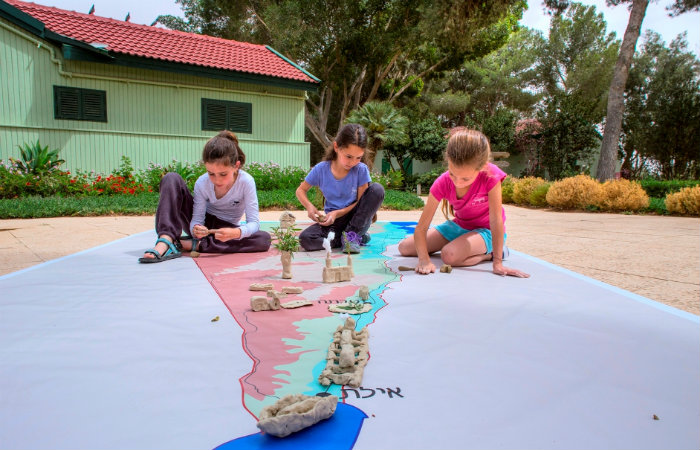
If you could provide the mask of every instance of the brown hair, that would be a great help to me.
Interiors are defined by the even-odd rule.
[[[491,151],[488,138],[480,131],[469,129],[465,127],[456,127],[451,129],[448,135],[449,138],[444,159],[459,167],[464,166],[470,166],[475,169],[480,170],[486,166],[490,158]],[[454,216],[454,208],[444,198],[441,205],[441,211],[448,220],[450,214]]]
[[[245,162],[245,155],[239,145],[237,136],[233,133],[227,130],[222,130],[215,136],[208,140],[204,147],[202,155],[202,159],[204,163],[218,163],[234,167],[239,160],[242,166]]]
[[[366,131],[362,125],[350,123],[343,126],[338,132],[334,140],[334,141],[339,148],[346,147],[350,145],[355,145],[364,150],[367,148],[367,135]],[[334,148],[331,144],[326,150],[326,152],[323,158],[324,161],[332,161],[337,158],[337,154],[334,150]],[[365,156],[368,154],[365,151]]]

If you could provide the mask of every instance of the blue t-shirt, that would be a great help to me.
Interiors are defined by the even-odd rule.
[[[331,170],[331,161],[322,161],[314,166],[304,180],[312,186],[318,186],[322,192],[325,198],[325,203],[324,208],[326,213],[344,208],[353,203],[357,200],[357,191],[359,187],[368,183],[372,180],[367,166],[363,163],[359,163],[351,169],[346,176],[339,180],[334,177]]]

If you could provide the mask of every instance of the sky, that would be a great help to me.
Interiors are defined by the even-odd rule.
[[[33,0],[33,2],[53,7],[87,13],[94,3],[96,15],[122,20],[129,12],[131,23],[150,25],[158,15],[165,14],[184,16],[180,7],[174,0]],[[642,36],[645,30],[650,29],[660,34],[668,45],[680,32],[687,31],[688,50],[700,56],[700,12],[687,13],[671,19],[665,10],[665,6],[671,4],[673,0],[651,0],[642,25]],[[602,11],[608,26],[608,32],[614,31],[621,41],[630,15],[626,5],[611,7],[605,6],[605,0],[588,1],[584,0],[580,2],[587,5],[595,5],[598,11]],[[525,12],[521,25],[540,30],[547,34],[549,23],[549,17],[543,13],[543,9],[539,0],[531,0],[529,10]]]

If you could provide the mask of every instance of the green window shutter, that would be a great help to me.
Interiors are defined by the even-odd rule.
[[[106,91],[88,90],[83,90],[82,95],[82,104],[83,120],[107,122],[106,99]]]
[[[55,118],[57,119],[80,120],[80,96],[79,89],[56,86],[54,86],[54,108]]]
[[[70,120],[81,120],[88,121],[107,122],[106,103],[106,91],[75,88],[62,86],[54,86],[54,115],[55,119]]]
[[[210,99],[202,98],[202,130],[219,131],[226,129],[235,132],[248,133],[252,133],[252,104],[246,103]]]

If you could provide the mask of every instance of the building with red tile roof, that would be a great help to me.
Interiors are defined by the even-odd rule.
[[[54,148],[59,148],[68,167],[109,171],[117,166],[122,155],[129,156],[138,168],[152,162],[168,163],[171,159],[197,160],[204,141],[218,130],[226,128],[235,132],[251,161],[275,161],[282,164],[309,166],[308,145],[304,140],[304,113],[306,92],[316,90],[318,79],[270,47],[132,23],[16,0],[0,0],[0,63],[12,72],[0,88],[0,94],[14,99],[0,106],[0,140],[18,145],[38,139]],[[0,158],[13,157],[3,145]],[[37,104],[37,96],[43,97],[43,102]]]

